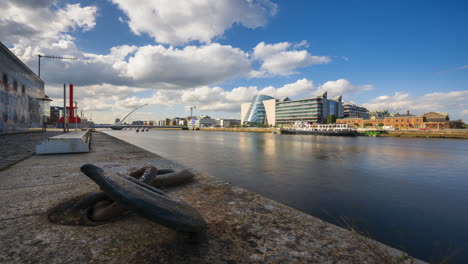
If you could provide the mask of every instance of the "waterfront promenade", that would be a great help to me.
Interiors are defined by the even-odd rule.
[[[97,186],[78,170],[82,164],[91,163],[109,170],[126,174],[135,169],[149,164],[160,168],[181,168],[181,165],[102,133],[92,133],[90,153],[78,154],[33,156],[0,172],[0,263],[7,263],[384,263],[401,263],[402,252],[364,238],[352,232],[322,221],[316,218],[222,181],[217,178],[198,173],[195,181],[190,184],[165,190],[172,195],[185,201],[200,212],[209,224],[205,239],[197,244],[186,244],[176,232],[135,215],[130,215],[100,226],[66,226],[49,223],[47,219],[47,211],[59,203],[80,195],[99,190]]]
[[[10,166],[27,158],[34,154],[35,150],[35,146],[44,140],[50,137],[64,133],[59,131],[49,131],[47,132],[18,133],[16,134],[4,134],[0,135],[0,144],[1,148],[0,155],[0,170],[6,169]]]

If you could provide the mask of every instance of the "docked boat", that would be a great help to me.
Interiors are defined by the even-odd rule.
[[[336,136],[357,136],[357,132],[355,128],[348,124],[310,124],[302,122],[296,122],[292,128],[283,128],[280,130],[282,134],[306,134],[315,135]]]

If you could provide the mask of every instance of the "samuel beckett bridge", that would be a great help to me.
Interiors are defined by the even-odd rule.
[[[145,106],[147,106],[147,103],[136,108],[131,111],[121,120],[111,125],[101,124],[96,125],[93,127],[98,128],[110,128],[114,130],[131,130],[135,128],[136,132],[142,131],[140,132],[148,131],[149,128],[169,128],[173,129],[178,128],[184,130],[188,130],[188,127],[184,126],[180,127],[174,126],[168,126],[146,125],[124,124],[124,121],[133,113],[139,109]]]

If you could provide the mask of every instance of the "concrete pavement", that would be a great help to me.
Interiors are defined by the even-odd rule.
[[[48,221],[48,210],[65,201],[90,192],[98,191],[97,186],[79,171],[80,165],[91,163],[112,171],[127,174],[137,168],[150,165],[160,168],[183,168],[183,166],[105,134],[96,132],[92,134],[90,152],[83,154],[49,155],[35,155],[0,172],[0,263],[7,263],[385,263],[409,263],[411,259],[402,252],[365,238],[355,233],[325,222],[319,219],[220,180],[214,177],[198,173],[192,183],[163,190],[171,195],[186,202],[199,211],[209,225],[205,238],[199,243],[186,243],[177,232],[133,214],[99,226],[70,226],[54,224]]]

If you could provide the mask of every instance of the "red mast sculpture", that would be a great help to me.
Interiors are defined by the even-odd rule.
[[[68,127],[71,128],[80,128],[81,126],[81,118],[77,116],[74,115],[74,109],[76,108],[78,108],[73,106],[73,84],[69,84],[69,106],[68,108],[67,106],[69,115],[68,122]],[[59,119],[59,123],[65,124],[64,123],[64,117],[62,117]]]

